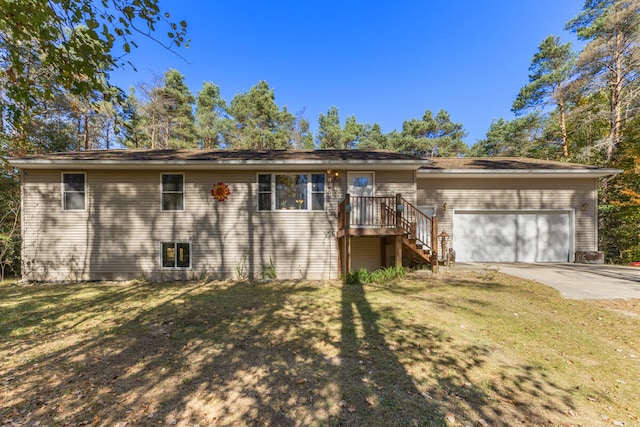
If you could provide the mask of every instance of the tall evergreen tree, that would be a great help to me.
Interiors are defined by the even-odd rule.
[[[628,119],[627,115],[630,111],[633,118],[637,113],[627,109],[638,96],[638,79],[640,75],[640,0],[586,0],[582,11],[567,24],[566,28],[576,33],[580,39],[589,42],[579,56],[577,64],[580,74],[579,81],[584,91],[591,94],[602,91],[607,95],[609,107],[609,131],[605,142],[606,164],[614,160],[623,134],[624,121]]]
[[[224,130],[224,116],[226,113],[226,102],[220,97],[220,88],[211,82],[204,82],[202,88],[198,93],[196,99],[196,111],[195,115],[196,121],[196,131],[203,148],[218,148],[221,144],[221,140]]]
[[[170,69],[164,75],[164,84],[159,90],[159,95],[164,113],[163,129],[164,143],[165,147],[178,148],[195,148],[197,143],[197,136],[194,123],[193,106],[195,99],[189,88],[184,81],[184,76],[178,71],[174,69]]]
[[[569,158],[567,126],[567,111],[570,94],[569,90],[570,80],[574,63],[574,55],[570,43],[561,44],[559,37],[549,36],[539,45],[538,50],[534,56],[530,68],[529,83],[521,89],[512,107],[513,112],[520,113],[525,110],[551,105],[557,109],[561,136],[561,144],[564,157]]]
[[[357,149],[370,150],[388,149],[387,136],[383,134],[380,126],[377,122],[372,125],[366,124],[362,126],[362,130],[357,144]]]
[[[281,112],[275,101],[274,92],[265,80],[260,82],[245,93],[240,93],[232,99],[228,112],[235,122],[231,126],[227,126],[227,133],[224,141],[230,148],[257,149],[289,149],[292,145],[289,132],[295,119],[294,115],[288,112],[285,107]]]
[[[338,107],[332,106],[325,115],[321,113],[318,120],[319,127],[318,132],[318,147],[321,149],[351,149],[355,147],[363,128],[354,115],[348,116],[343,127],[340,122]]]
[[[430,110],[426,110],[421,120],[415,119],[405,120],[401,132],[393,132],[389,137],[389,145],[394,150],[419,157],[449,157],[463,155],[468,152],[468,148],[462,139],[466,136],[462,124],[453,122],[446,111],[440,110],[435,118]]]
[[[529,114],[525,116],[518,117],[511,121],[507,121],[501,118],[492,122],[485,138],[476,142],[471,148],[469,154],[476,157],[521,157],[519,156],[542,158],[556,158],[555,153],[546,152],[543,150],[553,148],[543,143],[545,138],[540,138],[540,134],[543,130],[545,121],[541,116],[534,114]]]
[[[344,149],[352,149],[356,147],[358,141],[362,131],[363,125],[357,122],[355,115],[351,115],[346,118],[344,127],[342,133],[340,144]]]
[[[319,116],[318,122],[319,126],[317,136],[319,149],[336,149],[341,148],[342,128],[340,122],[338,108],[332,105],[325,116],[322,112]]]
[[[140,112],[141,106],[139,101],[135,93],[135,89],[131,87],[128,95],[124,102],[123,109],[123,117],[120,123],[121,127],[119,142],[124,146],[130,148],[138,149],[150,146],[149,136],[144,132],[143,125],[143,119]]]

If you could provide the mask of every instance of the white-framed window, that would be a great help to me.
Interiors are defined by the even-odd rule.
[[[72,173],[62,173],[62,207],[63,211],[86,211],[86,173],[82,172],[74,172]]]
[[[187,269],[191,268],[191,242],[161,242],[161,264],[162,268]]]
[[[184,173],[161,173],[161,211],[184,211]]]
[[[258,174],[257,178],[258,184],[258,211],[289,210],[322,211],[325,207],[325,174],[275,173],[277,174]]]
[[[272,193],[273,193],[271,184],[272,182],[272,174],[258,174],[258,210],[268,211],[272,210]]]
[[[311,210],[324,210],[325,204],[325,179],[326,179],[324,174],[311,174]]]

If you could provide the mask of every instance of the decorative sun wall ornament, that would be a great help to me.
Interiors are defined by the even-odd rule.
[[[211,191],[212,196],[220,202],[222,202],[228,199],[228,197],[231,192],[229,185],[222,182],[218,182]]]

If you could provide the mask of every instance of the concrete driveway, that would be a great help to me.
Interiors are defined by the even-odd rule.
[[[480,264],[463,264],[468,266],[496,269],[500,272],[514,276],[532,280],[558,289],[563,297],[575,299],[640,299],[640,268],[608,265],[580,264],[539,264],[517,263],[484,263]]]

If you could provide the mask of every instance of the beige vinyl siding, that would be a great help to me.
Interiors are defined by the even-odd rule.
[[[61,171],[28,170],[24,178],[24,278],[28,280],[75,280],[126,279],[144,276],[156,280],[188,279],[204,274],[219,278],[231,277],[236,266],[244,265],[252,278],[260,278],[263,264],[273,261],[280,278],[303,277],[325,279],[337,277],[336,212],[341,190],[327,195],[325,212],[289,211],[258,212],[256,208],[256,171],[237,172],[185,171],[185,212],[161,212],[160,174],[168,171],[86,171],[87,212],[61,212]],[[160,263],[160,243],[164,242],[179,241],[191,243],[192,268],[188,270],[162,269]],[[227,201],[219,202],[211,196],[211,188],[220,181],[230,184],[231,193]]]
[[[61,280],[81,274],[82,266],[87,257],[86,246],[77,244],[78,240],[86,234],[86,219],[88,215],[88,210],[78,210],[62,211],[62,174],[59,170],[54,172],[28,171],[23,174],[24,180],[41,182],[36,186],[27,184],[23,186],[22,221],[23,255],[22,253],[23,272],[32,272],[40,278],[51,273],[56,277],[59,271],[65,271],[65,276]],[[44,244],[40,244],[46,235],[46,240],[52,240]],[[64,247],[64,252],[57,250]],[[85,172],[83,171],[69,171],[73,172]],[[87,173],[86,180],[90,178]]]
[[[406,171],[397,170],[399,171],[375,171],[376,196],[391,196],[400,193],[406,200],[415,205],[416,199],[416,188],[415,171],[412,170]]]
[[[356,237],[351,239],[351,250],[352,256],[351,267],[352,271],[356,271],[362,268],[364,268],[371,272],[381,268],[381,252],[382,248],[381,238],[371,237]]]
[[[575,251],[597,251],[597,201],[596,178],[470,178],[418,178],[417,183],[417,197],[419,206],[435,206],[439,224],[439,232],[444,230],[451,235],[453,228],[453,210],[573,210],[575,214]],[[455,236],[451,236],[451,243],[455,250]],[[447,203],[447,210],[443,210],[443,203]]]

